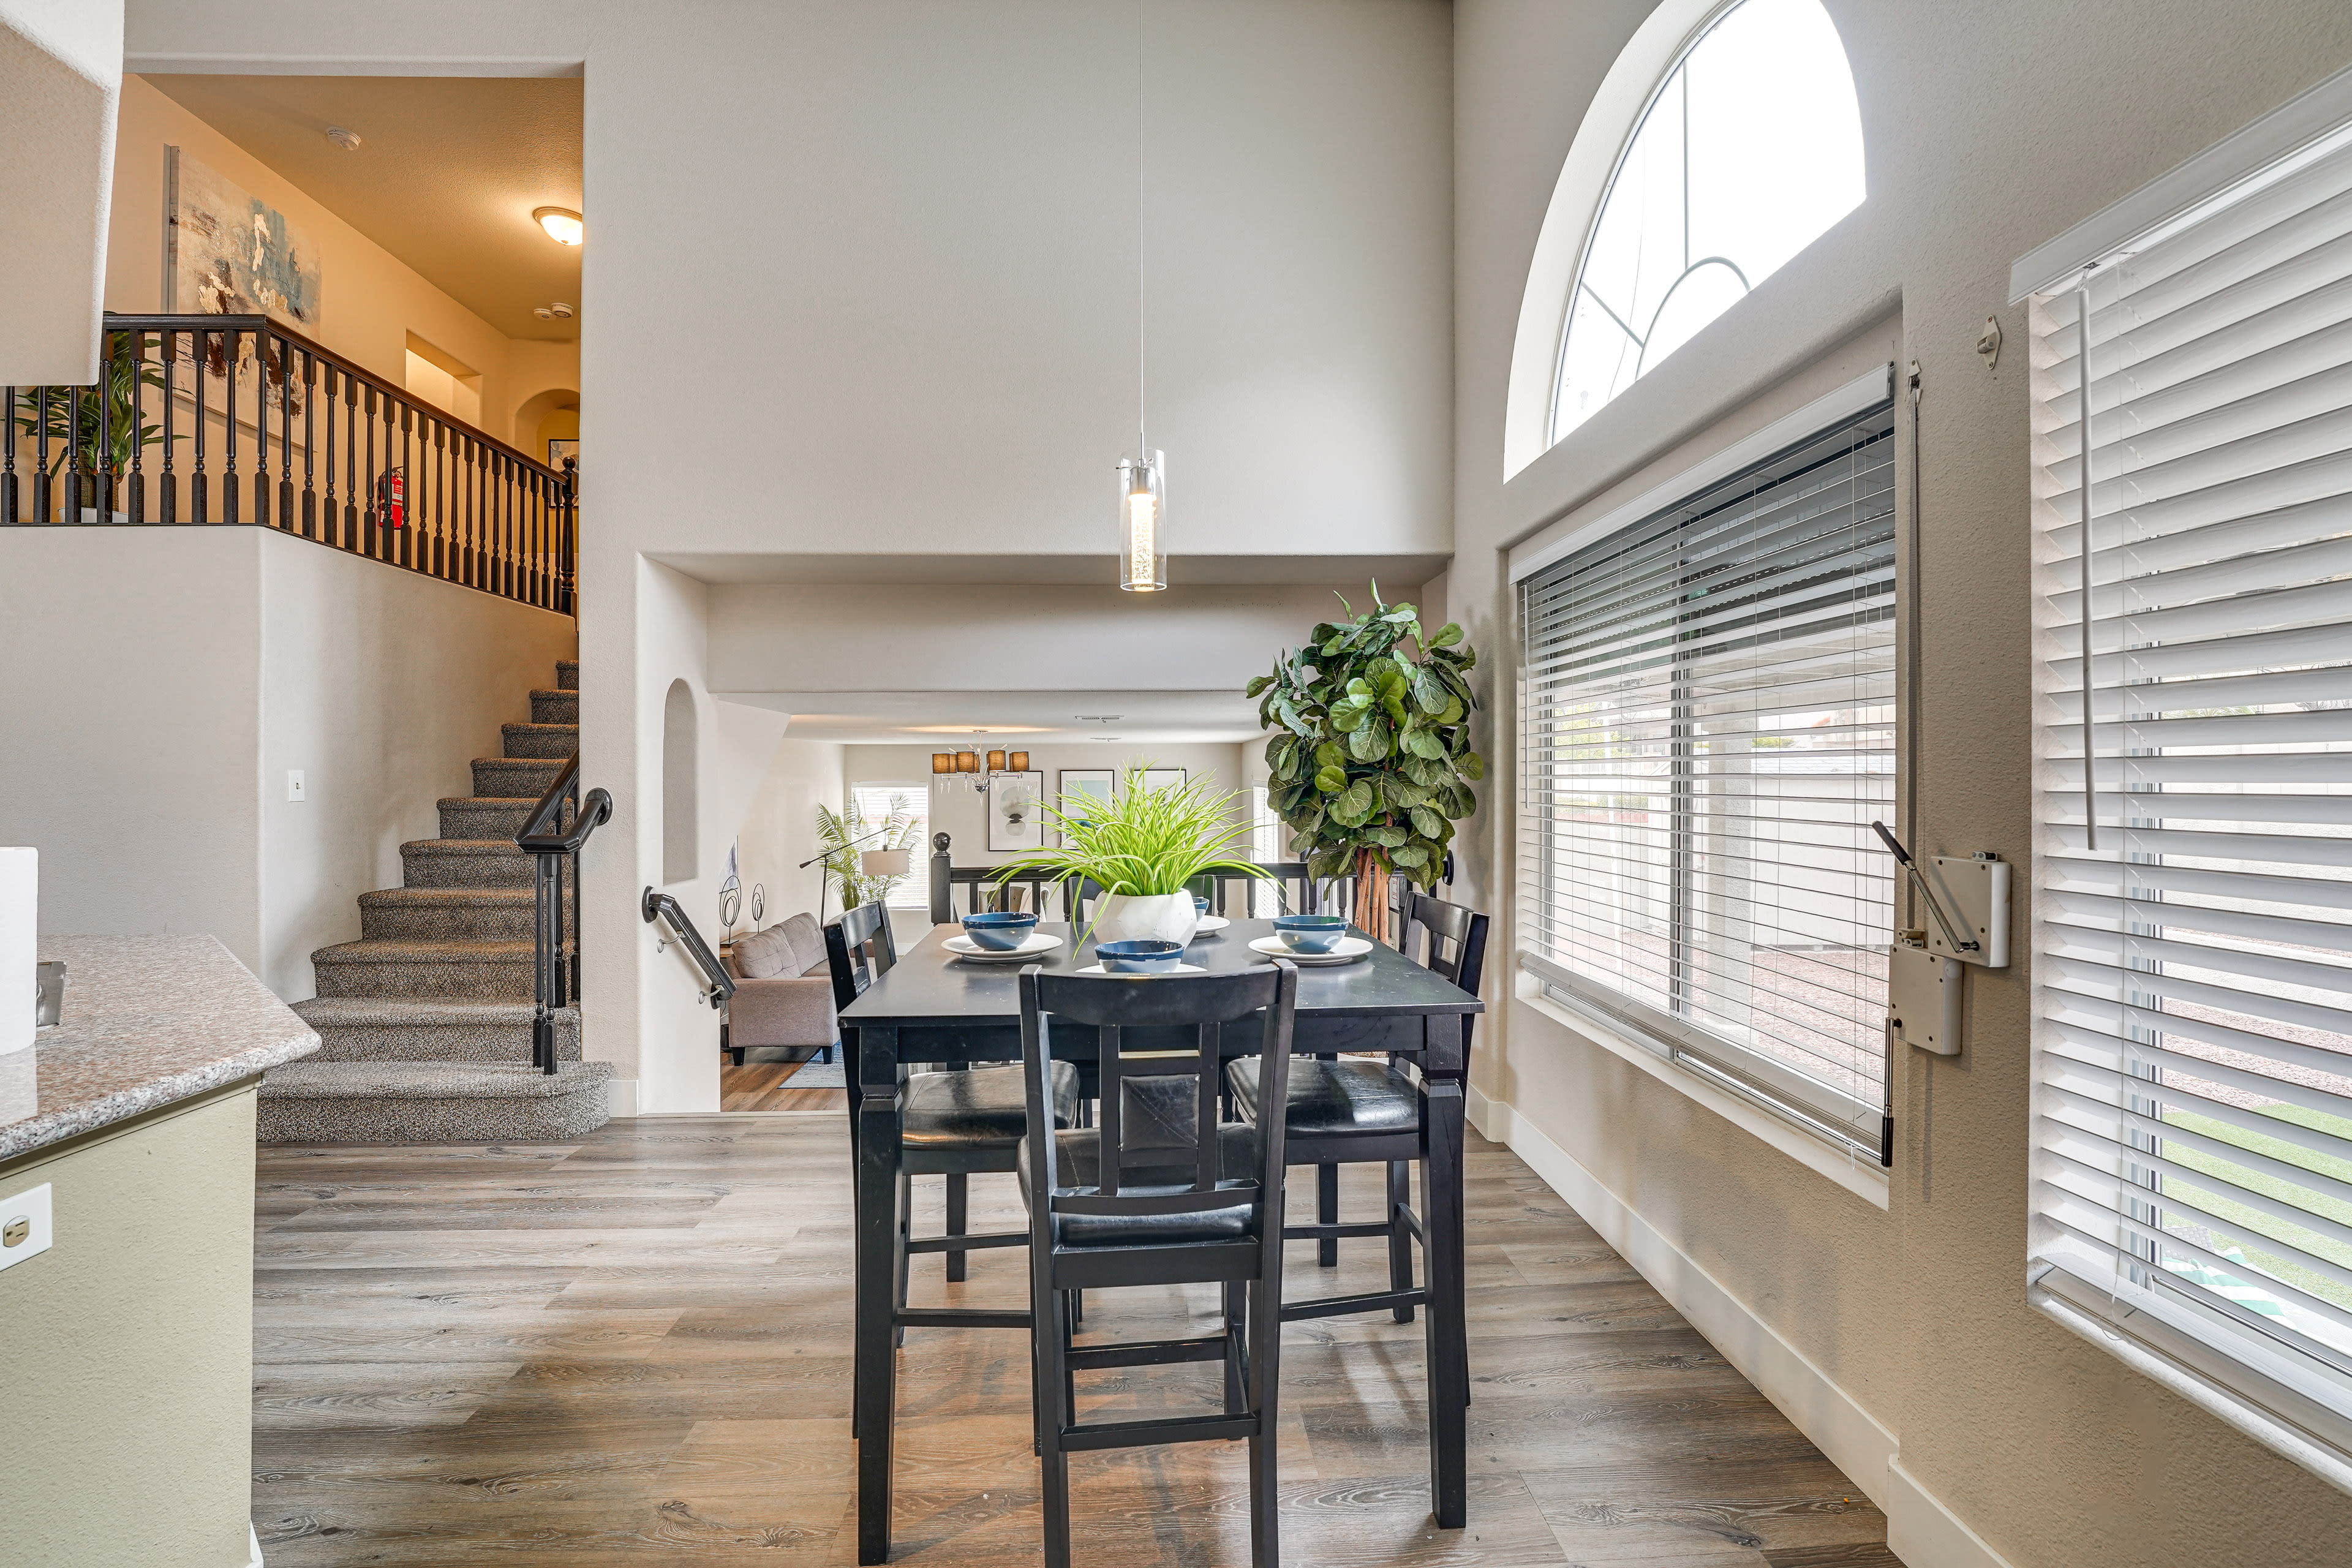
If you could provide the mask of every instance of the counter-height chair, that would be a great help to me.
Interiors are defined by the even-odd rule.
[[[1254,1020],[1262,1054],[1254,1079],[1276,1097],[1285,1093],[1296,1006],[1297,970],[1287,959],[1270,965],[1236,973],[1133,981],[1051,973],[1031,965],[1020,976],[1021,1025],[1030,1123],[1020,1163],[1023,1192],[1029,1209],[1036,1440],[1043,1475],[1045,1561],[1049,1568],[1068,1568],[1071,1559],[1067,1454],[1077,1451],[1216,1439],[1247,1439],[1253,1564],[1277,1564],[1276,1466],[1286,1131],[1281,1117],[1244,1125],[1219,1120],[1224,1027]],[[1071,1306],[1076,1291],[1211,1282],[1224,1289],[1223,1331],[1202,1338],[1074,1346]],[[1222,1412],[1141,1420],[1079,1421],[1074,1377],[1078,1371],[1193,1362],[1223,1363]],[[1101,1103],[1097,1128],[1051,1131],[1045,1115],[1055,1094],[1050,1031],[1061,1024],[1094,1028]]]
[[[899,1079],[903,1131],[903,1177],[937,1173],[946,1178],[946,1233],[938,1238],[912,1239],[908,1233],[904,1202],[898,1233],[898,1300],[904,1308],[908,1253],[943,1252],[948,1280],[965,1279],[967,1249],[1013,1244],[1003,1237],[968,1236],[968,1175],[973,1173],[1014,1173],[1029,1112],[1020,1068],[1007,1065],[946,1071],[909,1071]],[[885,906],[870,902],[850,910],[824,928],[836,1009],[845,1008],[898,959]],[[1078,1073],[1069,1063],[1055,1063],[1050,1104],[1056,1127],[1074,1126],[1077,1115]],[[853,1132],[857,1125],[858,1067],[853,1037],[846,1051]]]
[[[1389,1309],[1398,1322],[1410,1322],[1422,1294],[1413,1287],[1413,1243],[1423,1232],[1411,1204],[1411,1167],[1422,1151],[1424,1110],[1419,1084],[1393,1058],[1305,1057],[1292,1062],[1284,1096],[1286,1158],[1291,1166],[1318,1166],[1318,1208],[1317,1224],[1288,1227],[1286,1237],[1318,1241],[1320,1266],[1336,1268],[1338,1244],[1342,1238],[1381,1236],[1390,1243],[1391,1287],[1388,1292],[1294,1302],[1285,1310],[1286,1321]],[[1476,995],[1482,977],[1489,917],[1407,888],[1402,899],[1401,951],[1464,990]],[[1384,1220],[1342,1225],[1338,1220],[1338,1167],[1369,1162],[1387,1166],[1387,1202]],[[1260,1106],[1272,1102],[1255,1059],[1244,1058],[1228,1064],[1227,1078],[1235,1108],[1244,1120],[1260,1121]],[[1465,1017],[1463,1046],[1466,1060],[1472,1018]]]

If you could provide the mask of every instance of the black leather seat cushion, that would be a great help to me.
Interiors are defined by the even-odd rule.
[[[1250,1204],[1197,1213],[1151,1215],[1061,1215],[1061,1245],[1073,1247],[1163,1245],[1225,1240],[1250,1236]],[[1157,1147],[1139,1152],[1131,1146],[1120,1174],[1122,1193],[1157,1193],[1190,1189],[1194,1178],[1191,1150]],[[1097,1186],[1100,1169],[1100,1128],[1056,1132],[1056,1179],[1063,1188]],[[1254,1180],[1259,1172],[1255,1130],[1244,1124],[1228,1123],[1220,1126],[1221,1180]],[[1034,1204],[1031,1146],[1024,1142],[1020,1152],[1018,1173],[1024,1203]],[[1144,1165],[1145,1160],[1171,1162]]]
[[[1286,1131],[1295,1135],[1322,1137],[1355,1134],[1390,1134],[1414,1130],[1420,1122],[1419,1095],[1415,1083],[1383,1059],[1345,1058],[1332,1060],[1294,1056],[1288,1064]],[[1237,1110],[1249,1121],[1256,1119],[1262,1058],[1239,1058],[1227,1065],[1227,1078]]]
[[[976,1067],[961,1072],[919,1072],[910,1074],[901,1090],[902,1142],[909,1149],[946,1150],[1001,1146],[1008,1149],[1019,1143],[1026,1130],[1026,1098],[1021,1066]],[[1049,1065],[1055,1126],[1067,1127],[1076,1122],[1079,1083],[1076,1068],[1070,1063],[1056,1060]]]

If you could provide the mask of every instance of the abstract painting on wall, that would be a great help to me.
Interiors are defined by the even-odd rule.
[[[314,336],[320,326],[321,279],[319,248],[306,230],[211,167],[173,149],[167,149],[166,185],[170,214],[166,310],[211,314],[263,314]]]

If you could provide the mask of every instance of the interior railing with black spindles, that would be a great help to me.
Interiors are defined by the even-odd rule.
[[[99,381],[92,386],[0,387],[0,526],[123,524],[257,525],[510,599],[568,614],[574,612],[577,544],[576,466],[551,467],[361,368],[308,337],[257,315],[106,315]],[[216,442],[222,468],[209,466]]]

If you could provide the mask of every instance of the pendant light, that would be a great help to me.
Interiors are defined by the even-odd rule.
[[[1139,593],[1163,591],[1167,586],[1166,507],[1166,465],[1164,453],[1150,447],[1145,432],[1144,368],[1146,255],[1144,156],[1145,117],[1144,30],[1143,0],[1137,0],[1138,172],[1138,455],[1123,458],[1118,466],[1118,491],[1119,588]]]

